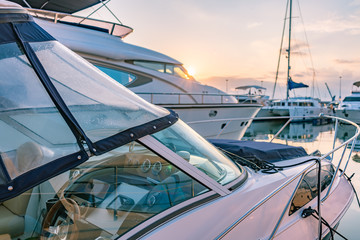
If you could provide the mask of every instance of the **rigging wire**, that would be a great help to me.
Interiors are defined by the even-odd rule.
[[[315,69],[313,61],[313,59],[309,43],[306,31],[304,22],[300,5],[299,0],[297,0],[298,10],[299,8],[299,13],[301,21],[303,28],[305,38],[309,55],[310,56],[310,60],[313,73],[313,84],[312,97],[314,97],[315,81],[316,72]],[[319,93],[319,88],[317,88],[317,89]],[[320,98],[320,93],[319,96]]]
[[[107,5],[105,4],[107,4],[112,0],[104,0],[106,1],[101,0],[102,5],[97,8],[92,12],[82,19],[79,23],[80,24],[88,18],[99,10],[103,7]]]
[[[282,53],[283,43],[285,31],[286,26],[286,22],[288,11],[289,0],[287,2],[285,14],[284,21],[283,29],[282,34],[280,47],[278,59],[277,68],[275,79],[275,81],[272,95],[272,99],[274,99],[275,92],[278,78],[279,72],[280,62]]]

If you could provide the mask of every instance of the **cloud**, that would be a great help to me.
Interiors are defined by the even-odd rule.
[[[349,15],[351,16],[344,17],[334,16],[331,18],[319,21],[314,23],[307,26],[307,31],[311,31],[318,32],[327,33],[346,32],[352,35],[360,35],[360,16],[358,15]]]
[[[247,25],[248,26],[246,27],[250,29],[258,27],[264,24],[261,22],[252,22],[254,23],[250,23]]]
[[[335,63],[342,64],[360,64],[360,59],[335,59],[335,61],[334,59]]]

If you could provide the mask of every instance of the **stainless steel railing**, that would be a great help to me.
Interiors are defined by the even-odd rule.
[[[218,236],[216,239],[222,239],[228,233],[244,220],[248,216],[266,202],[291,183],[300,177],[300,180],[304,176],[306,172],[312,168],[317,164],[319,164],[319,169],[321,166],[321,162],[325,159],[331,155],[331,161],[333,161],[334,153],[344,147],[344,149],[332,179],[325,196],[321,198],[320,202],[324,202],[328,197],[333,187],[333,184],[336,178],[343,176],[348,165],[352,152],[354,148],[355,142],[360,133],[360,127],[356,124],[348,120],[333,116],[323,115],[319,117],[333,119],[335,120],[335,129],[334,142],[332,150],[314,160],[314,162],[298,173],[273,191],[264,198],[237,220]],[[344,122],[353,126],[356,128],[356,132],[354,136],[353,136],[343,143],[338,146],[335,146],[337,131],[339,122]],[[269,239],[273,239],[280,225],[290,203],[293,197],[296,192],[299,185],[300,181],[299,182],[292,193],[287,203],[270,236]],[[349,156],[345,164],[343,172],[339,176],[338,174],[341,164],[349,143],[353,143],[350,149]],[[321,237],[322,232],[321,231],[321,204],[318,204],[319,223],[319,236]],[[286,126],[280,129],[275,135],[278,136],[283,130]],[[284,124],[287,125],[295,118],[292,118]],[[267,119],[275,119],[273,118],[264,118]],[[271,141],[275,138],[273,138],[269,141]]]

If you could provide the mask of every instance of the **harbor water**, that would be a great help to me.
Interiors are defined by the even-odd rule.
[[[311,153],[318,150],[323,154],[330,152],[333,147],[333,145],[338,146],[343,143],[354,135],[356,130],[353,125],[339,124],[335,138],[335,123],[331,123],[323,125],[316,125],[311,122],[304,122],[302,123],[290,123],[272,142],[277,143],[286,144],[294,146],[301,146],[309,153]],[[271,120],[266,121],[254,121],[247,130],[242,140],[266,141],[270,141],[286,122],[283,120]],[[359,223],[360,215],[360,208],[357,202],[356,198],[354,198],[353,202],[340,223],[337,231],[348,239],[359,239],[360,233]],[[358,193],[360,193],[360,142],[358,139],[355,143],[353,152],[350,154],[351,146],[351,142],[348,146],[343,158],[340,169],[344,169],[347,160],[350,160],[346,169],[346,173],[349,177],[354,173],[352,180],[353,185]],[[337,164],[342,155],[344,149],[339,149],[334,155],[333,160]],[[344,239],[335,234],[336,235],[335,239]]]

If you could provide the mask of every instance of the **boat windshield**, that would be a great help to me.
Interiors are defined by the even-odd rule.
[[[56,41],[49,41],[45,42],[36,42],[30,43],[32,47],[52,82],[88,137],[94,142],[131,128],[165,116],[169,114],[167,110],[148,103],[89,63]]]
[[[215,180],[223,185],[227,184],[238,178],[241,174],[241,170],[229,159],[212,145],[201,137],[201,136],[180,120],[170,127],[152,135],[162,143],[181,157]]]

